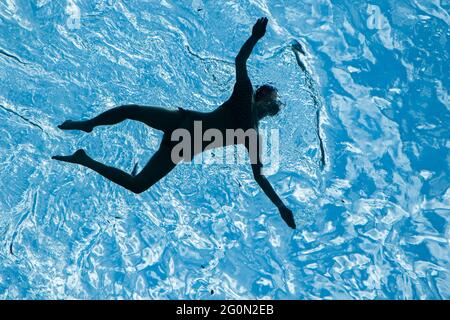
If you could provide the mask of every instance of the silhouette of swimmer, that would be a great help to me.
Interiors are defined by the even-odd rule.
[[[136,174],[136,165],[131,175],[119,169],[105,165],[89,157],[83,149],[77,150],[72,156],[53,156],[52,159],[78,164],[90,168],[106,178],[135,193],[140,193],[144,192],[169,173],[178,163],[172,160],[171,153],[176,143],[170,139],[174,130],[182,128],[193,134],[194,121],[201,121],[203,131],[213,128],[220,131],[225,136],[226,129],[239,129],[246,130],[252,128],[257,132],[259,121],[267,116],[275,116],[280,110],[281,103],[277,98],[277,89],[269,85],[259,86],[255,93],[247,72],[246,63],[256,43],[265,35],[268,18],[259,18],[253,27],[252,34],[243,45],[235,59],[236,81],[231,97],[225,102],[212,112],[199,112],[178,108],[178,110],[168,110],[163,108],[150,106],[126,105],[115,107],[91,119],[83,121],[76,121],[68,120],[57,127],[64,130],[81,130],[89,133],[97,126],[117,124],[127,119],[139,121],[155,129],[163,131],[164,135],[160,147],[140,172]],[[257,154],[251,165],[255,180],[270,199],[277,207],[283,220],[292,228],[296,228],[292,211],[286,207],[261,171],[260,151],[257,147]],[[244,144],[248,151],[250,149],[249,139],[237,143],[235,138],[232,144]],[[192,161],[193,156],[207,149],[203,141],[201,149],[194,152],[190,158]],[[257,133],[257,146],[260,146],[260,137]],[[223,142],[222,147],[227,144]]]

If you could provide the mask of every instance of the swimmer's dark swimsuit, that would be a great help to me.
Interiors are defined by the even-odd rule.
[[[225,138],[227,129],[241,129],[245,131],[251,128],[257,129],[257,123],[253,116],[252,108],[253,100],[253,88],[249,78],[245,77],[235,83],[232,94],[229,99],[212,112],[201,112],[190,110],[186,110],[182,108],[177,108],[180,115],[180,119],[174,129],[164,133],[162,145],[166,146],[171,149],[182,141],[171,141],[173,131],[177,129],[185,129],[189,132],[192,142],[199,137],[194,137],[194,121],[201,121],[202,132],[202,136],[207,129],[216,129],[221,132],[224,142],[223,147],[227,142]],[[209,141],[202,141],[202,146],[201,150],[194,150],[194,143],[191,143],[191,161],[196,154],[203,151],[212,143]],[[233,145],[239,142],[234,140]]]
[[[175,129],[186,129],[190,133],[192,142],[194,135],[194,121],[202,121],[202,134],[208,129],[219,129],[225,138],[226,134],[226,129],[243,129],[244,131],[250,128],[256,128],[257,125],[252,113],[253,93],[253,88],[248,76],[246,78],[235,83],[232,94],[228,100],[212,112],[200,112],[178,108],[181,115],[180,119]],[[170,141],[173,130],[164,134],[162,143],[172,149],[180,141]],[[203,151],[210,142],[205,142],[201,151]]]
[[[192,136],[193,134],[193,121],[192,117],[189,116],[189,111],[184,109],[185,108],[178,107],[178,109],[181,114],[180,120],[178,122],[175,128],[171,131],[166,131],[163,136],[162,143],[167,146],[172,148],[172,147],[178,143],[178,141],[171,141],[171,137],[172,133],[174,130],[183,128],[188,130]]]

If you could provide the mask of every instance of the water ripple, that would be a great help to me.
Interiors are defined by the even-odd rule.
[[[3,120],[0,126],[0,208],[3,213],[0,219],[0,297],[4,299],[24,298],[189,299],[269,298],[286,299],[444,299],[450,298],[449,249],[450,182],[448,176],[449,121],[448,80],[448,5],[434,1],[324,1],[248,2],[166,1],[77,0],[36,2],[28,5],[11,0],[0,5],[0,81],[0,114]],[[262,14],[271,18],[266,38],[256,46],[247,66],[254,84],[275,83],[286,105],[279,116],[264,123],[263,128],[280,128],[280,169],[268,178],[295,213],[298,231],[290,231],[253,180],[249,166],[182,164],[147,192],[136,196],[84,168],[54,163],[49,156],[83,147],[96,159],[132,172],[135,166],[141,168],[158,146],[162,134],[137,123],[126,122],[86,134],[61,132],[55,128],[65,118],[89,118],[115,105],[126,103],[212,110],[230,95],[234,79],[233,59],[250,31],[252,23]],[[301,43],[305,52],[299,63],[291,49],[292,43]]]

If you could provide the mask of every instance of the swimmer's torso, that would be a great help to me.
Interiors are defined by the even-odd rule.
[[[251,128],[256,128],[252,110],[253,96],[253,89],[249,79],[248,81],[235,84],[231,97],[216,109],[210,112],[201,112],[179,108],[182,115],[182,119],[178,128],[188,130],[192,139],[202,139],[196,135],[200,132],[194,130],[195,123],[197,120],[197,130],[201,129],[201,136],[209,129],[214,129],[219,130],[223,138],[220,144],[217,144],[217,141],[202,141],[202,146],[201,150],[193,150],[193,155],[197,154],[212,147],[211,143],[215,142],[214,148],[229,145],[236,144],[235,140],[226,139],[228,129],[236,130],[241,129],[245,131]],[[176,141],[171,141],[172,146],[178,143]]]

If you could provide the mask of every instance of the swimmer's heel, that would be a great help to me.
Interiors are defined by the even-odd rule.
[[[58,126],[59,129],[64,130],[80,130],[88,133],[92,132],[93,128],[88,121],[80,121],[66,120],[66,121],[59,125]]]

